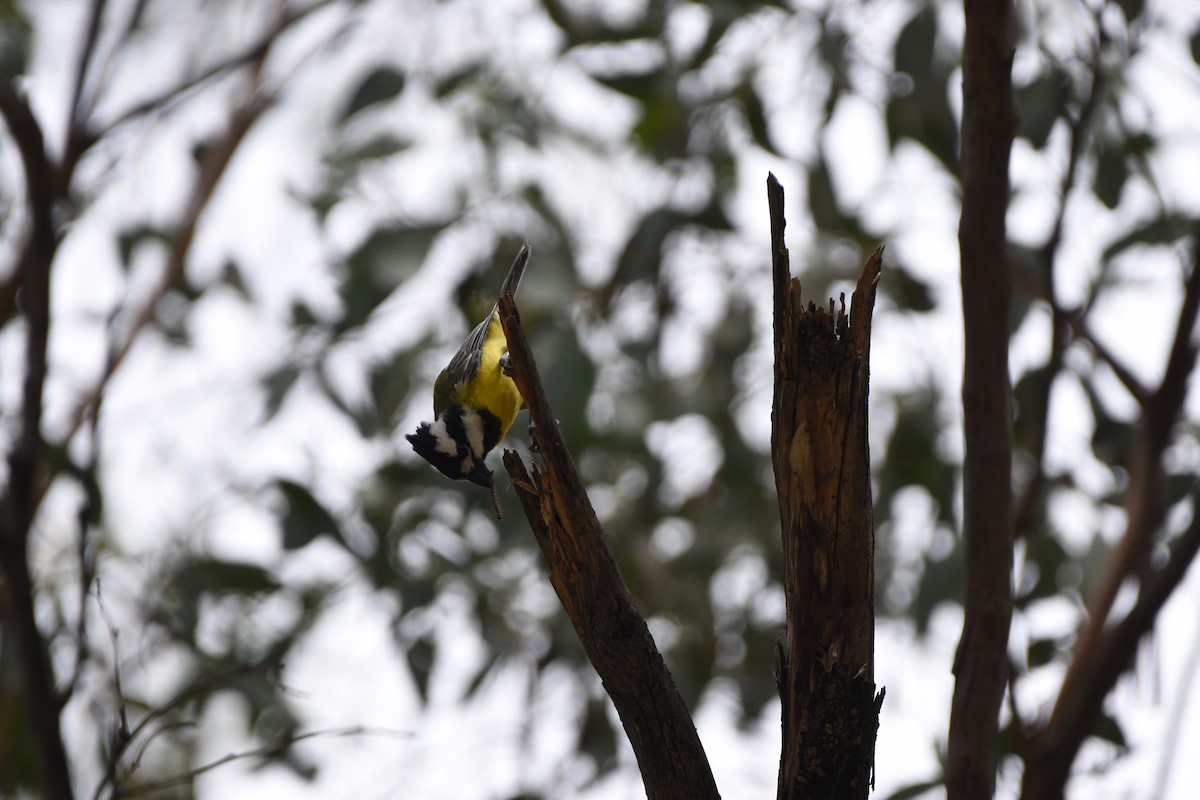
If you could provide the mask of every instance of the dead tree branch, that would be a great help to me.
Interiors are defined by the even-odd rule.
[[[840,310],[802,303],[800,282],[790,276],[789,256],[784,239],[783,189],[772,174],[767,183],[771,219],[774,296],[775,385],[772,415],[772,452],[782,527],[787,638],[777,649],[776,676],[782,702],[782,747],[778,789],[779,800],[819,797],[866,798],[871,787],[875,740],[883,692],[874,693],[874,529],[868,436],[868,392],[870,333],[883,247],[868,258],[852,298],[849,318],[842,295]]]
[[[506,450],[503,461],[549,568],[551,582],[587,653],[618,713],[631,744],[650,800],[700,800],[719,796],[706,755],[685,704],[629,592],[564,441],[543,388],[512,297],[508,293],[500,298],[499,307],[515,378],[536,429],[535,438],[544,459],[545,471],[534,466],[531,476],[516,451]]]

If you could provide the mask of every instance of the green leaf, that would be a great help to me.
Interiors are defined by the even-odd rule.
[[[435,88],[435,94],[439,99],[443,98],[452,93],[465,83],[476,76],[480,71],[480,67],[476,64],[472,64],[453,72],[439,80]]]
[[[1127,22],[1131,23],[1141,16],[1145,8],[1145,0],[1117,0],[1117,5],[1119,5],[1123,11]]]
[[[1043,666],[1051,662],[1060,651],[1059,641],[1052,639],[1038,639],[1031,642],[1027,649],[1027,661],[1030,668]]]
[[[912,92],[890,98],[885,114],[890,144],[893,148],[901,138],[908,138],[922,145],[941,161],[952,175],[958,175],[958,124],[948,102],[948,84],[952,66],[936,59],[937,15],[932,7],[926,6],[907,23],[897,40],[894,56],[895,69],[908,77]]]
[[[388,428],[400,408],[407,399],[410,385],[409,377],[412,354],[408,349],[395,354],[391,360],[373,366],[370,376],[370,390],[374,403],[377,423]]]
[[[888,295],[901,309],[921,313],[931,311],[935,306],[932,290],[930,284],[916,277],[909,271],[901,267],[894,267],[887,271],[883,284]]]
[[[8,81],[26,74],[29,57],[31,50],[32,28],[21,9],[24,4],[17,2],[4,2],[0,7],[0,80]]]
[[[938,453],[937,444],[943,425],[938,415],[938,406],[935,390],[929,389],[899,399],[897,403],[897,418],[879,475],[879,492],[876,502],[881,509],[880,518],[886,516],[892,498],[899,489],[911,485],[923,486],[938,505],[938,519],[953,527],[953,510],[956,493],[956,469]]]
[[[240,269],[234,260],[230,259],[226,261],[220,280],[221,283],[229,287],[245,300],[250,301],[252,299],[246,286]]]
[[[752,81],[748,77],[738,88],[734,95],[740,102],[753,140],[758,146],[775,155],[780,155],[772,140],[769,123],[763,102],[754,88]]]
[[[440,227],[381,229],[374,231],[359,248],[346,259],[343,279],[339,292],[343,305],[343,315],[335,327],[336,333],[341,334],[363,325],[374,310],[402,281],[417,271]]]
[[[436,650],[434,643],[427,638],[423,637],[410,643],[406,649],[406,660],[422,701],[428,701],[428,686],[430,674],[435,660]]]
[[[1121,726],[1115,718],[1105,712],[1101,712],[1091,730],[1090,735],[1113,744],[1121,750],[1126,750],[1128,746]]]
[[[612,725],[608,718],[607,709],[609,704],[607,698],[590,697],[588,701],[583,719],[580,725],[578,744],[578,749],[592,756],[598,768],[603,771],[616,756],[616,740]]]
[[[1016,90],[1019,119],[1016,135],[1027,139],[1035,149],[1041,149],[1046,143],[1054,125],[1062,114],[1068,96],[1068,84],[1065,76],[1059,68],[1055,67],[1028,84]]]
[[[826,231],[840,231],[843,227],[843,215],[839,212],[837,200],[825,159],[821,156],[808,171],[808,201],[813,220],[818,229]]]
[[[384,133],[370,139],[363,143],[348,149],[345,153],[339,154],[339,161],[347,163],[387,158],[404,151],[411,147],[413,143],[410,139]]]
[[[943,602],[961,602],[963,578],[963,549],[960,543],[956,540],[954,549],[948,557],[938,560],[927,559],[912,606],[911,615],[918,633],[923,635],[927,630],[933,611]]]
[[[291,326],[294,328],[305,328],[313,326],[318,323],[318,319],[308,304],[301,300],[294,300],[291,305]]]
[[[286,550],[300,549],[322,535],[334,536],[340,539],[340,527],[331,514],[315,499],[307,488],[291,481],[281,479],[275,482],[287,502],[287,509],[282,520],[283,534],[283,545]]]
[[[369,107],[392,99],[403,91],[406,81],[405,74],[392,67],[380,67],[369,74],[360,84],[341,116],[341,121],[344,122],[356,114]]]
[[[917,83],[930,77],[937,31],[937,16],[936,9],[930,6],[924,6],[905,25],[896,41],[894,59],[895,69],[909,75]]]
[[[266,570],[258,565],[213,559],[204,559],[199,561],[188,562],[177,577],[177,581],[185,583],[194,597],[204,594],[234,593],[251,595],[275,591],[280,588],[279,582]]]
[[[302,373],[301,368],[295,364],[288,363],[280,366],[263,378],[262,385],[267,394],[264,422],[270,420],[277,414],[288,394]]]
[[[1168,212],[1140,225],[1105,248],[1102,257],[1104,261],[1108,261],[1134,245],[1156,245],[1172,243],[1194,231],[1195,223],[1181,214]]]
[[[1128,176],[1127,164],[1124,152],[1114,147],[1102,147],[1098,156],[1094,185],[1095,194],[1108,209],[1115,209],[1119,202],[1121,193]]]

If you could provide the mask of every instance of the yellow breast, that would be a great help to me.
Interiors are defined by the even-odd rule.
[[[487,410],[499,419],[501,427],[500,439],[507,433],[522,406],[521,396],[513,380],[503,372],[499,360],[508,348],[498,314],[494,312],[490,320],[483,346],[479,373],[475,380],[460,389],[459,403],[465,406]]]

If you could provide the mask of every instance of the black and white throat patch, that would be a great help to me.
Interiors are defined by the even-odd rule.
[[[405,435],[415,451],[447,477],[454,480],[468,480],[486,487],[492,487],[492,474],[485,464],[485,458],[498,442],[500,435],[500,420],[488,411],[451,405],[431,423],[421,423],[415,433]]]

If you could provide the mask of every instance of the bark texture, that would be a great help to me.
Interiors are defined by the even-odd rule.
[[[720,797],[691,716],[623,580],[550,407],[511,295],[505,294],[499,304],[515,379],[536,427],[535,439],[544,459],[545,471],[534,467],[531,475],[515,450],[505,451],[503,460],[549,568],[551,582],[618,714],[631,744],[650,800],[700,800]]]
[[[787,623],[786,640],[778,646],[776,671],[782,703],[783,733],[778,798],[866,798],[871,785],[874,750],[882,692],[876,696],[873,669],[873,564],[874,536],[868,434],[868,388],[870,331],[877,283],[881,272],[882,246],[870,256],[858,281],[847,318],[844,294],[839,308],[802,304],[800,281],[790,277],[789,255],[784,242],[783,189],[772,175],[767,178],[772,227],[776,371],[772,421],[772,452],[781,514]]]
[[[964,626],[954,662],[955,685],[949,730],[946,775],[948,800],[974,800],[991,797],[995,789],[998,717],[1007,679],[1007,645],[1013,607],[1012,572],[1013,558],[1012,433],[1008,319],[1011,291],[1005,222],[1009,193],[1008,166],[1016,119],[1012,87],[1011,0],[965,0],[966,31],[964,49],[962,147],[962,209],[959,229],[965,345],[963,387],[965,453],[963,472],[964,497],[963,528],[965,560]]]

